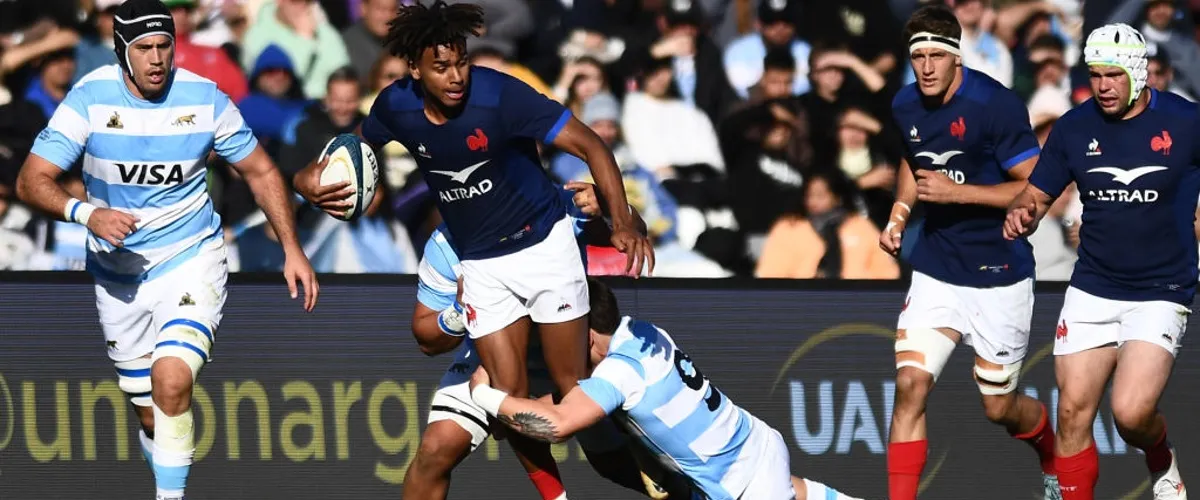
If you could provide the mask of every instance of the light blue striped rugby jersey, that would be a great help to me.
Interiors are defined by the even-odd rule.
[[[625,316],[614,334],[606,358],[597,365],[590,378],[580,381],[580,388],[608,414],[616,412],[617,420],[657,454],[663,464],[686,476],[711,500],[736,500],[756,473],[757,452],[746,445],[751,433],[752,416],[733,402],[710,383],[666,332],[651,323]]]
[[[183,69],[174,69],[166,95],[151,102],[134,96],[125,85],[121,69],[115,64],[96,69],[81,79],[69,92],[33,145],[31,152],[66,170],[82,158],[83,177],[90,203],[98,207],[118,209],[140,218],[135,232],[124,241],[124,248],[115,248],[102,239],[89,234],[87,268],[98,279],[124,283],[137,283],[152,280],[198,254],[204,244],[221,242],[222,226],[207,191],[206,160],[211,150],[233,164],[252,154],[258,143],[234,104],[213,82]]]

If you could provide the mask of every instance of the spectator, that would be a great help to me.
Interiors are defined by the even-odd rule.
[[[1170,60],[1165,51],[1156,53],[1154,56],[1149,57],[1147,70],[1148,70],[1147,86],[1151,87],[1163,92],[1172,92],[1191,101],[1197,100],[1189,92],[1175,83],[1175,72]]]
[[[323,98],[326,90],[326,83],[333,72],[349,63],[349,56],[341,37],[331,24],[320,17],[320,12],[313,0],[275,0],[263,5],[254,23],[249,29],[243,42],[242,63],[244,68],[249,69],[268,45],[277,44],[282,48],[292,62],[307,97],[312,98]]]
[[[890,78],[898,66],[897,52],[900,45],[895,42],[901,38],[900,28],[902,24],[893,18],[889,10],[878,0],[806,0],[803,5],[804,15],[801,20],[800,37],[815,45],[842,47],[872,68],[881,77]]]
[[[1176,72],[1174,82],[1192,95],[1200,94],[1200,47],[1194,37],[1195,27],[1179,22],[1182,17],[1173,0],[1125,0],[1111,15],[1109,22],[1123,22],[1135,25],[1137,17],[1145,17],[1139,31],[1146,39],[1149,53],[1165,52]]]
[[[76,70],[74,49],[67,48],[50,53],[43,57],[39,65],[39,75],[32,80],[27,88],[24,96],[27,101],[37,104],[44,116],[48,120],[65,97],[70,88],[71,82]]]
[[[844,109],[852,105],[868,110],[874,115],[883,115],[874,111],[884,106],[878,95],[885,85],[883,77],[868,65],[849,52],[817,47],[810,55],[810,72],[811,90],[800,97],[800,102],[808,116],[816,164],[821,165],[832,165],[836,162],[838,152],[837,143],[838,119]],[[846,70],[850,70],[853,76],[867,88],[867,93],[857,92],[847,82]],[[889,105],[883,109],[891,110]]]
[[[585,56],[564,64],[562,73],[553,88],[554,97],[561,102],[575,114],[578,115],[582,113],[583,103],[597,94],[610,92],[610,86],[604,67],[600,61],[590,56]]]
[[[640,50],[626,51],[626,65],[639,69],[634,73],[641,74],[661,68],[660,61],[666,60],[681,101],[702,111],[712,123],[717,123],[737,100],[737,96],[729,83],[724,67],[720,49],[699,30],[704,17],[698,5],[692,0],[670,0],[665,13],[660,16],[661,36],[656,42]]]
[[[493,47],[483,46],[469,53],[469,59],[472,65],[486,67],[509,75],[525,83],[541,94],[554,98],[551,88],[534,73],[521,64],[511,60],[501,51]]]
[[[198,45],[220,48],[226,51],[232,61],[240,61],[240,45],[248,26],[247,6],[252,3],[245,0],[202,0],[200,14],[197,24],[191,34],[191,41]],[[260,2],[252,2],[256,7],[260,6]]]
[[[652,172],[637,164],[621,136],[620,121],[620,105],[610,93],[600,93],[584,102],[579,118],[602,138],[613,152],[624,181],[626,194],[631,203],[642,215],[650,235],[658,245],[676,241],[675,228],[677,205]],[[568,153],[558,152],[551,162],[551,171],[555,177],[564,182],[575,181],[594,183],[587,163]]]
[[[73,30],[61,28],[51,25],[37,30],[27,30],[17,42],[9,38],[0,38],[3,42],[0,46],[0,78],[7,77],[31,62],[47,54],[76,46],[80,39],[79,35]]]
[[[789,48],[783,47],[768,50],[763,59],[759,80],[746,90],[748,99],[744,104],[753,105],[768,100],[783,99],[801,94],[794,94],[795,82],[798,77],[796,68],[797,62]],[[810,87],[807,76],[807,70],[805,73],[806,88]]]
[[[484,10],[485,25],[483,34],[479,37],[468,37],[467,48],[469,52],[485,47],[496,50],[506,59],[515,60],[517,53],[516,49],[518,41],[532,34],[535,28],[533,14],[526,0],[450,0],[449,3],[471,2],[481,6]]]
[[[798,0],[762,0],[759,5],[757,27],[759,31],[741,37],[731,42],[725,50],[724,63],[730,83],[741,98],[745,99],[750,96],[750,87],[759,83],[764,77],[764,59],[773,48],[784,48],[793,58],[792,68],[791,93],[799,96],[809,90],[808,70],[807,63],[811,48],[809,44],[797,38],[795,20],[800,18]],[[804,61],[804,66],[797,69],[795,61]]]
[[[176,27],[175,50],[175,63],[176,67],[185,69],[215,82],[219,90],[225,93],[235,102],[241,101],[248,93],[248,84],[240,67],[221,49],[199,45],[192,43],[190,35],[193,28],[197,4],[195,0],[164,0],[164,4],[170,9]]]
[[[383,42],[388,30],[388,24],[397,13],[398,0],[362,0],[362,16],[358,21],[342,32],[342,37],[349,54],[351,65],[360,75],[367,79],[372,67],[380,57],[383,52]],[[369,86],[371,82],[364,80],[362,85]]]
[[[885,224],[894,201],[893,193],[896,179],[896,168],[887,160],[879,137],[882,130],[882,123],[864,110],[851,106],[840,115],[838,123],[838,145],[839,151],[836,166],[845,175],[854,182],[861,195],[870,220],[881,226]]]
[[[322,100],[312,102],[285,126],[282,135],[284,144],[280,152],[280,167],[288,178],[317,158],[325,144],[336,135],[344,133],[353,133],[364,116],[359,110],[362,95],[360,79],[355,71],[349,67],[344,67],[332,73],[328,80],[325,96]]]
[[[1035,91],[1048,82],[1050,75],[1043,74],[1042,78],[1039,82],[1038,74],[1046,64],[1052,64],[1054,69],[1062,68],[1063,74],[1053,82],[1061,92],[1069,96],[1070,90],[1069,75],[1067,69],[1065,45],[1059,37],[1051,34],[1044,34],[1033,40],[1027,47],[1020,46],[1013,52],[1016,71],[1014,75],[1014,81],[1012,89],[1025,99],[1030,99]]]
[[[375,196],[361,218],[349,224],[329,217],[320,217],[308,228],[312,231],[304,241],[306,251],[318,272],[372,272],[393,273],[412,272],[415,268],[415,255],[404,229],[390,222],[387,212],[387,180],[381,177]],[[351,67],[344,67],[330,74],[323,100],[309,106],[301,117],[292,124],[284,135],[284,146],[280,152],[280,166],[287,179],[317,158],[328,141],[338,134],[353,133],[365,116],[358,110],[362,95],[361,80]]]
[[[984,0],[952,0],[954,13],[962,27],[961,52],[964,65],[988,75],[1006,87],[1013,87],[1013,63],[1012,56],[1002,41],[993,35],[983,24],[984,15],[987,8]]]
[[[747,237],[750,256],[760,255],[764,239],[773,222],[787,211],[800,198],[803,182],[811,168],[811,153],[803,111],[793,99],[775,99],[751,107],[730,116],[721,126],[722,141],[728,164],[728,183],[731,205],[739,227]],[[802,156],[807,152],[807,157],[797,158],[797,149]]]
[[[877,227],[864,217],[855,213],[853,183],[837,172],[820,172],[806,180],[802,201],[793,214],[780,218],[771,229],[755,273],[756,277],[805,279],[810,278],[843,279],[895,279],[899,277],[899,267],[895,260],[880,248],[878,242],[880,232]]]
[[[248,96],[237,104],[247,124],[272,157],[278,157],[278,142],[282,136],[284,125],[288,123],[303,110],[307,103],[290,59],[282,49],[275,45],[269,45],[261,53],[257,59],[250,75],[251,90]]]
[[[723,172],[724,164],[713,124],[705,114],[682,100],[672,76],[672,60],[660,58],[639,81],[639,91],[629,93],[626,97],[621,115],[621,126],[636,163],[652,170],[662,179],[675,177],[675,167],[702,164]]]
[[[72,80],[73,84],[92,71],[103,66],[116,63],[113,38],[113,16],[117,8],[124,0],[96,0],[94,4],[94,11],[91,17],[91,24],[89,32],[81,38],[75,48],[76,70]]]
[[[359,110],[364,116],[368,114],[371,107],[381,91],[395,81],[405,78],[409,75],[409,67],[406,59],[383,52],[380,57],[373,65],[368,80],[369,84],[368,88],[369,92],[361,101]],[[403,145],[396,141],[392,141],[382,147],[382,157],[378,158],[381,170],[385,172],[384,176],[389,182],[389,189],[395,192],[399,192],[406,186],[408,177],[418,169],[415,160]]]

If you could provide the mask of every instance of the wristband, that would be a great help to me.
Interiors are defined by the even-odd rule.
[[[502,402],[508,395],[504,392],[487,385],[480,385],[475,387],[472,393],[472,399],[492,417],[496,417],[499,413]]]
[[[444,334],[455,337],[462,337],[466,331],[466,326],[463,320],[462,314],[463,310],[459,303],[455,302],[453,304],[442,311],[437,317],[438,327]]]
[[[80,224],[86,227],[91,215],[97,207],[88,203],[72,198],[67,203],[64,210],[64,219],[68,221]]]
[[[898,205],[905,209],[905,211],[911,213],[911,207],[907,204],[903,202],[898,201],[893,204]]]

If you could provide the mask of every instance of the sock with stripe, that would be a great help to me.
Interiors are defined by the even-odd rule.
[[[543,500],[567,500],[565,489],[561,481],[557,468],[553,470],[539,470],[528,475]]]
[[[153,461],[158,500],[182,500],[194,452],[193,414],[190,408],[177,416],[168,416],[155,404],[154,408],[155,426]]]
[[[1056,456],[1054,465],[1057,475],[1063,500],[1095,500],[1094,491],[1098,478],[1099,467],[1097,450],[1093,441],[1088,448],[1074,455],[1065,457]]]
[[[887,460],[888,472],[889,496],[890,500],[916,500],[921,475],[926,463],[928,440],[918,440],[909,442],[889,443]]]

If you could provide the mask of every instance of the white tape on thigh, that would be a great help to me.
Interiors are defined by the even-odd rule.
[[[905,338],[895,341],[895,350],[897,354],[897,369],[907,366],[913,367],[930,373],[936,381],[956,346],[955,342],[935,329],[929,328],[915,328],[906,330]],[[900,354],[906,352],[917,353],[921,356],[915,356],[916,359],[900,359]]]
[[[118,376],[118,387],[129,396],[131,403],[138,406],[147,407],[151,405],[151,375],[150,371],[152,364],[152,358],[141,357],[132,360],[115,363]]]
[[[1005,365],[998,369],[981,367],[976,365],[974,369],[980,391],[983,395],[1002,395],[1011,393],[1016,389],[1019,381],[1020,372],[1023,362],[1019,361],[1014,363]]]
[[[184,361],[191,369],[194,382],[202,366],[207,362],[212,344],[211,334],[205,326],[193,321],[181,321],[177,320],[169,322],[159,333],[152,360],[156,361],[164,357],[175,357]]]

